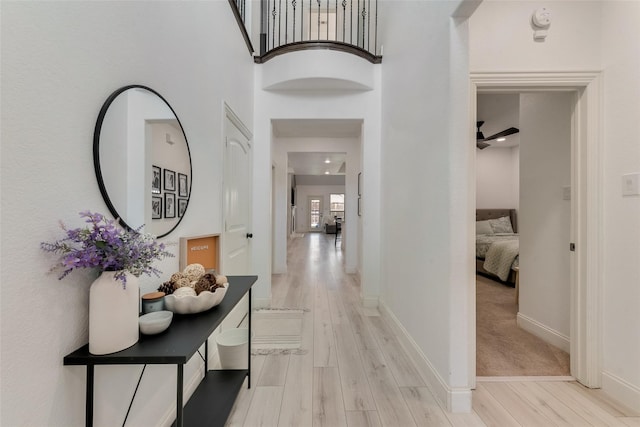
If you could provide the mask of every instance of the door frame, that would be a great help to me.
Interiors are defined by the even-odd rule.
[[[470,135],[476,135],[477,94],[484,92],[568,91],[575,94],[572,118],[571,165],[571,192],[572,240],[576,245],[576,250],[571,258],[570,356],[571,374],[581,383],[590,388],[597,388],[601,386],[602,358],[602,284],[603,280],[602,253],[603,232],[602,227],[603,213],[602,202],[603,172],[601,112],[602,107],[601,78],[599,72],[552,72],[518,73],[485,72],[470,74]],[[471,156],[473,184],[469,184],[469,206],[475,208],[475,144],[469,144],[470,150],[474,150]],[[474,344],[470,346],[471,384],[475,389],[476,367],[476,347],[474,334]],[[473,302],[469,319],[472,331],[476,331],[475,302],[475,279],[472,284]]]

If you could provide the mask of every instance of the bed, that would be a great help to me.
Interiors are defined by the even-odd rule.
[[[477,273],[508,284],[515,285],[516,281],[516,272],[519,266],[519,240],[516,209],[476,209],[476,269]]]

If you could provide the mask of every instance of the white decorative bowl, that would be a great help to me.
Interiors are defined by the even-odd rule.
[[[230,284],[226,283],[221,287],[217,288],[215,292],[205,291],[196,296],[187,295],[185,296],[176,296],[172,294],[165,296],[165,305],[167,309],[175,313],[182,314],[190,314],[199,313],[208,310],[217,305],[222,301]]]
[[[162,311],[158,311],[145,314],[139,317],[139,326],[141,334],[150,335],[159,334],[167,329],[172,322],[173,312],[164,310]]]

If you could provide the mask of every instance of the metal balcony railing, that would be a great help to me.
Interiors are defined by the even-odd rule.
[[[256,63],[262,63],[279,54],[306,49],[331,49],[349,52],[362,57],[373,63],[380,63],[382,58],[378,54],[377,26],[378,20],[378,0],[263,0],[261,14],[260,55],[255,57]]]

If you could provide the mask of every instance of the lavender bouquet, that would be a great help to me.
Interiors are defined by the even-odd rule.
[[[152,235],[140,233],[140,229],[128,231],[118,226],[117,221],[107,219],[101,213],[80,212],[80,217],[85,218],[90,227],[69,229],[60,221],[60,226],[67,233],[65,237],[52,243],[42,242],[41,249],[62,255],[51,271],[61,271],[59,279],[66,277],[73,269],[86,268],[96,268],[101,271],[117,271],[115,278],[121,281],[124,289],[126,285],[126,271],[138,277],[143,273],[149,275],[153,274],[159,277],[160,271],[152,266],[152,262],[162,258],[175,256],[166,250],[164,244],[158,243]]]

